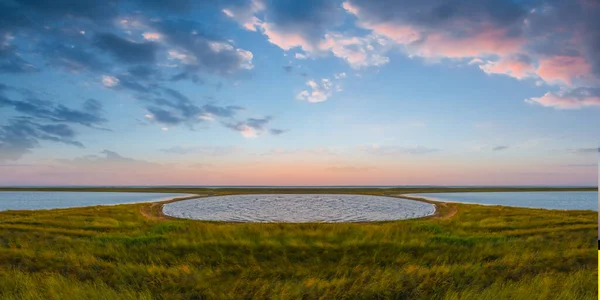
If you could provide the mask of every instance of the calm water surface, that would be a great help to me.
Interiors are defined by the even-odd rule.
[[[172,199],[172,198],[190,196],[187,194],[165,193],[131,193],[109,192],[23,192],[19,191],[13,192],[3,190],[0,194],[0,211],[7,210],[30,210],[59,208],[80,207],[100,205],[109,205],[130,203],[143,202],[149,202]]]
[[[458,193],[424,193],[408,195],[407,196],[421,197],[433,200],[448,202],[456,202],[477,204],[490,205],[497,205],[521,207],[569,210],[591,210],[598,211],[598,205],[600,201],[598,196],[598,192],[590,191],[567,191],[563,192],[480,192]]]

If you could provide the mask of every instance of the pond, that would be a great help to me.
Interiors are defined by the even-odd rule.
[[[488,205],[498,205],[519,207],[570,210],[598,210],[598,192],[592,191],[562,191],[560,192],[479,192],[457,193],[424,193],[407,195],[405,196],[420,197],[436,201],[449,202],[455,202]]]
[[[150,202],[166,200],[179,197],[192,196],[187,194],[165,193],[140,193],[118,192],[46,192],[2,191],[0,194],[0,211],[7,210],[31,210],[78,207],[101,205],[110,205],[143,202]]]
[[[416,218],[427,216],[435,213],[435,205],[423,202],[390,197],[362,195],[332,194],[269,194],[267,195],[237,195],[210,197],[179,201],[170,203],[163,206],[164,214],[174,217],[201,220],[237,222],[288,222],[293,223],[316,222],[361,222],[398,220]]]

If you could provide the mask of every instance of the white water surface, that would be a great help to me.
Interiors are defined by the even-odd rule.
[[[102,205],[111,205],[131,203],[163,201],[175,198],[181,198],[194,195],[190,194],[166,193],[141,193],[119,192],[49,192],[27,191],[0,191],[0,211],[7,210],[32,210],[79,207]]]
[[[363,195],[333,194],[269,194],[267,195],[236,195],[209,197],[186,200],[169,203],[163,206],[163,213],[169,216],[198,220],[238,222],[288,222],[293,223],[316,222],[361,222],[399,220],[417,218],[432,215],[435,211],[435,205],[423,202],[390,197]]]
[[[429,199],[434,201],[489,205],[498,205],[519,207],[552,209],[563,210],[591,210],[598,211],[598,200],[599,202],[598,192],[592,191],[554,191],[552,192],[474,192],[452,193],[430,193],[408,194],[406,196]]]

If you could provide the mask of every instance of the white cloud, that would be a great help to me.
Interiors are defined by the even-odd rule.
[[[223,9],[222,12],[227,16],[231,18],[235,17],[235,15],[230,11],[232,10],[227,9]]]
[[[483,64],[484,62],[483,60],[478,58],[476,58],[472,59],[471,61],[469,61],[468,65],[479,64]]]
[[[214,52],[229,51],[234,49],[232,45],[222,42],[209,42],[209,46]]]
[[[173,60],[178,60],[183,63],[186,64],[194,64],[196,60],[194,56],[188,55],[179,51],[175,50],[169,50],[168,53],[168,59]]]
[[[199,114],[198,118],[206,121],[214,121],[215,119],[214,115],[209,113],[204,113],[200,115]]]
[[[115,77],[106,75],[105,74],[102,78],[102,84],[106,87],[113,87],[119,84],[119,79]]]
[[[332,82],[326,78],[322,78],[320,84],[313,80],[309,80],[305,83],[310,87],[310,90],[304,90],[298,94],[296,98],[299,100],[307,101],[313,103],[322,102],[327,100],[332,94],[334,86]]]
[[[306,59],[308,58],[305,54],[297,53],[295,55],[296,60],[297,59]]]
[[[253,56],[252,52],[242,49],[236,49],[237,53],[243,58],[243,61],[240,66],[241,68],[249,70],[253,68],[254,67],[252,63]]]
[[[329,51],[335,56],[344,59],[352,68],[357,69],[374,66],[381,66],[389,62],[389,58],[385,54],[389,49],[391,45],[385,37],[374,35],[370,35],[363,37],[346,36],[336,33],[328,33],[319,45],[319,51]]]
[[[335,79],[340,79],[345,78],[347,77],[345,72],[340,73],[336,74],[334,76]]]
[[[253,128],[247,125],[242,125],[242,126],[239,131],[242,135],[243,137],[248,138],[254,138],[258,137],[258,132]]]

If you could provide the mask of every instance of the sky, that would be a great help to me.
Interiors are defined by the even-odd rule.
[[[341,1],[191,0],[0,0],[0,185],[588,185],[597,186],[600,125],[600,1],[596,0],[469,0],[459,1],[425,0],[345,0]]]

